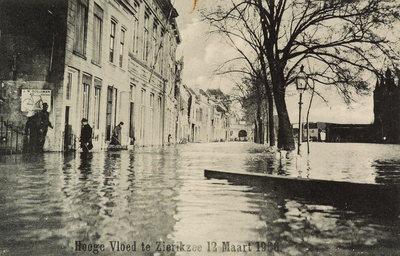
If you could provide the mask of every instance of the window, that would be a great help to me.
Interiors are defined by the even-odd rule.
[[[133,84],[130,84],[130,88],[129,97],[130,101],[134,101],[134,88],[137,87]]]
[[[150,108],[154,108],[154,95],[152,92],[150,95]]]
[[[130,87],[130,116],[129,133],[129,137],[132,139],[135,137],[135,113],[134,96],[134,91],[136,87],[134,84],[131,84]],[[132,140],[132,143],[133,145],[134,140]]]
[[[158,65],[157,63],[158,53],[159,53],[158,50],[157,40],[158,38],[158,24],[155,22],[153,25],[153,34],[152,32],[153,37],[152,41],[153,60],[153,70],[154,68],[155,70]],[[158,69],[157,67],[157,71]]]
[[[158,101],[157,104],[158,102],[157,106],[158,104],[157,108],[158,106],[158,111],[161,112],[162,104],[162,98],[160,97],[158,97]]]
[[[158,54],[158,58],[160,61],[159,70],[162,76],[163,74],[164,76],[164,59],[165,57],[163,43],[165,33],[165,29],[163,28],[161,29],[160,46],[160,50]]]
[[[102,80],[98,78],[96,78],[94,79],[95,89],[95,95],[94,104],[95,102],[94,111],[95,111],[94,116],[94,128],[99,129],[100,123],[100,112],[101,94]]]
[[[150,142],[152,145],[153,141],[153,124],[155,120],[154,119],[154,109],[153,111],[154,105],[154,94],[152,93],[150,93],[150,116],[149,121],[150,119],[149,128],[149,136],[151,141]]]
[[[114,88],[114,102],[113,106],[114,110],[113,123],[114,128],[116,126],[117,110],[119,109],[121,108],[120,104],[118,109],[117,109],[118,99],[118,89]]]
[[[148,60],[149,48],[149,14],[147,13],[145,13],[145,17],[143,33],[143,60],[147,61]]]
[[[133,22],[132,43],[132,50],[133,54],[137,55],[138,51],[138,40],[139,22],[137,16],[134,16],[133,18]],[[138,4],[135,0],[133,4],[135,10],[136,10],[138,14],[139,11],[139,2]]]
[[[200,121],[201,123],[202,119],[202,109],[200,108],[198,109],[196,109],[196,121]]]
[[[173,41],[171,39],[170,48],[170,60],[175,60],[175,49]]]
[[[107,93],[107,99],[106,120],[106,140],[110,140],[111,138],[112,131],[112,127],[115,126],[116,120],[117,104],[117,100],[118,90],[112,86],[108,86]]]
[[[134,16],[133,29],[133,38],[132,42],[133,42],[132,47],[132,51],[136,56],[138,52],[138,37],[139,23],[138,19],[135,17]]]
[[[162,137],[162,129],[161,131],[162,125],[162,98],[160,97],[158,97],[157,104],[157,112],[158,119],[157,126],[156,130],[157,128],[158,137],[158,141],[161,142],[162,140],[161,135]]]
[[[111,22],[110,39],[110,49],[109,60],[110,62],[114,62],[115,43],[116,23],[113,19]]]
[[[145,105],[145,91],[146,90],[142,89],[141,94],[141,105]]]
[[[94,11],[93,38],[93,57],[92,61],[96,64],[100,64],[101,60],[101,54],[102,44],[101,46],[102,38],[102,30],[103,10],[95,3]]]
[[[140,139],[143,140],[144,140],[145,134],[145,98],[146,92],[143,88],[141,91],[141,98],[140,115]]]
[[[67,78],[66,93],[66,99],[69,100],[70,100],[71,96],[71,92],[72,80],[72,75],[74,75],[70,72],[68,72]]]
[[[82,80],[83,87],[82,92],[82,118],[85,118],[89,120],[89,115],[90,97],[90,88],[92,81],[92,77],[89,75],[84,74]]]
[[[107,93],[107,100],[106,119],[106,140],[110,140],[111,136],[111,129],[112,117],[113,99],[113,88],[112,86],[108,86]]]
[[[120,45],[119,60],[119,66],[122,67],[123,65],[123,56],[125,40],[125,35],[126,31],[125,29],[121,29],[120,41]]]
[[[75,21],[75,27],[74,48],[74,53],[80,55],[85,56],[86,52],[87,29],[88,17],[88,0],[78,0],[77,3],[77,7]]]

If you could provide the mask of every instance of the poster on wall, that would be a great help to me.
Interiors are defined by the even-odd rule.
[[[41,110],[42,108],[43,103],[47,103],[49,107],[47,111],[51,111],[51,90],[26,89],[22,89],[21,98],[21,111],[25,112],[28,111],[34,111]]]

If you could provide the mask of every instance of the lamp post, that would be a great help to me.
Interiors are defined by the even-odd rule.
[[[300,155],[300,151],[302,132],[301,116],[302,100],[302,95],[305,90],[306,90],[307,84],[307,76],[303,69],[304,69],[304,66],[301,66],[300,71],[296,78],[296,87],[299,93],[299,125],[298,144],[298,155]]]

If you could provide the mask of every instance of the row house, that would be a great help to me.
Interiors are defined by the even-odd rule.
[[[197,87],[193,89],[184,85],[180,87],[180,91],[178,99],[179,103],[178,124],[179,128],[176,137],[179,142],[205,142],[226,141],[230,141],[229,120],[229,101],[227,96],[222,93],[219,89],[215,90],[202,90]],[[220,95],[216,97],[215,92],[218,92]],[[220,98],[221,94],[224,98]]]
[[[177,142],[180,143],[186,143],[190,141],[191,135],[191,124],[190,126],[191,114],[190,116],[191,111],[190,107],[192,98],[192,93],[191,95],[190,90],[186,85],[182,85],[179,87],[178,98],[177,96],[178,102],[177,128],[176,131],[175,138],[177,138]]]
[[[209,138],[210,132],[209,130],[211,122],[209,111],[210,113],[210,106],[208,103],[208,98],[206,93],[202,90],[196,90],[198,92],[194,106],[193,111],[194,109],[194,118],[192,122],[192,127],[194,128],[193,135],[194,135],[193,140],[197,142],[210,142],[210,136]]]
[[[0,65],[0,78],[4,86],[13,88],[18,92],[20,97],[12,103],[22,107],[2,114],[21,123],[25,121],[30,106],[22,103],[27,100],[47,102],[50,106],[50,120],[55,128],[48,133],[48,150],[67,150],[78,148],[82,117],[88,119],[93,129],[94,148],[106,148],[110,140],[114,128],[119,122],[124,122],[121,141],[122,145],[162,145],[166,143],[170,134],[175,134],[176,101],[174,91],[176,80],[176,49],[180,42],[180,36],[175,19],[178,14],[169,0],[39,0],[28,3],[24,0],[2,1],[0,8],[2,18],[0,22],[1,38]]]
[[[219,89],[207,89],[207,93],[209,96],[209,100],[211,107],[212,105],[211,112],[212,118],[211,122],[211,126],[212,130],[211,131],[212,141],[230,141],[230,132],[229,130],[230,126],[228,112],[229,114],[229,106],[230,102],[229,97],[223,94],[223,92]]]

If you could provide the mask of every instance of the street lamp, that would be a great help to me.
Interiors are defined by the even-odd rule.
[[[296,87],[299,92],[299,125],[298,144],[298,155],[300,155],[300,149],[302,133],[301,116],[302,95],[305,90],[306,90],[307,86],[307,76],[303,69],[305,69],[304,68],[303,64],[300,69],[300,71],[296,78]]]

